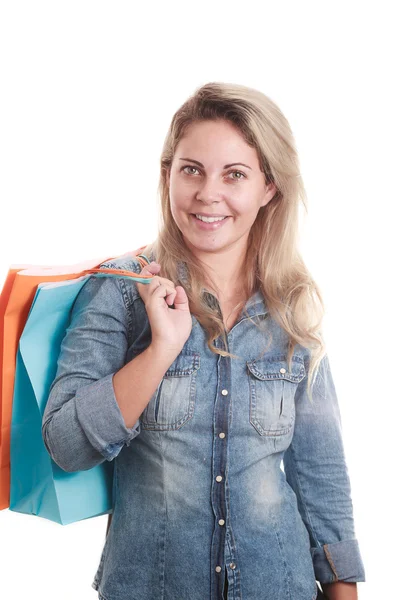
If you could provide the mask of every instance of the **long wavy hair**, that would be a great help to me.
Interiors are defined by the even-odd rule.
[[[310,391],[321,360],[326,353],[321,327],[325,309],[320,290],[306,266],[299,252],[299,203],[307,210],[307,199],[292,131],[287,120],[278,107],[271,99],[259,91],[242,85],[212,82],[199,87],[174,114],[164,142],[160,162],[160,177],[158,191],[161,205],[157,239],[143,250],[144,255],[151,251],[161,267],[159,274],[184,287],[188,297],[190,310],[208,334],[207,344],[212,353],[238,358],[233,354],[229,353],[224,324],[216,303],[210,302],[210,295],[204,292],[206,287],[215,289],[207,277],[201,263],[188,248],[171,212],[167,179],[178,143],[190,125],[197,122],[224,120],[234,125],[247,143],[256,150],[266,183],[274,182],[277,190],[273,198],[260,209],[249,233],[243,273],[245,298],[234,308],[244,310],[247,301],[257,289],[261,291],[269,314],[289,335],[287,361],[290,369],[295,344],[309,348],[307,394],[312,403]],[[181,281],[177,266],[180,260],[186,266],[185,281]],[[219,337],[224,340],[225,350],[215,347],[212,342]],[[255,326],[261,326],[252,320]]]

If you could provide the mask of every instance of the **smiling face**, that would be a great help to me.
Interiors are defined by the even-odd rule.
[[[184,238],[187,245],[194,254],[201,255],[205,253],[232,253],[232,259],[245,253],[249,233],[260,208],[268,203],[276,191],[274,184],[266,184],[264,173],[260,169],[256,150],[247,144],[238,130],[229,121],[203,121],[191,124],[177,146],[167,183],[169,187],[171,211],[174,219]],[[208,224],[196,219],[195,214],[227,217],[222,221]]]

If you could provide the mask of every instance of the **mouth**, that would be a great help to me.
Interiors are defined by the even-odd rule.
[[[230,217],[226,216],[222,218],[215,221],[207,222],[200,219],[194,214],[193,213],[189,215],[194,222],[200,229],[207,230],[211,230],[213,231],[220,228],[221,227],[227,222]]]

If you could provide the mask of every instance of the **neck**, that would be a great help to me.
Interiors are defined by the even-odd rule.
[[[239,297],[243,294],[243,267],[245,254],[241,248],[232,248],[218,253],[200,252],[196,249],[192,249],[197,258],[202,262],[205,273],[210,286],[214,288],[218,295],[222,300],[227,300]],[[206,287],[207,291],[211,290]]]

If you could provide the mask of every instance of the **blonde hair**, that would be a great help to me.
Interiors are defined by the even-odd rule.
[[[321,330],[321,325],[325,310],[321,293],[300,255],[298,247],[298,206],[301,201],[307,213],[307,198],[299,167],[298,156],[292,131],[287,120],[275,103],[261,92],[243,85],[211,82],[202,86],[175,112],[165,139],[160,161],[161,167],[158,191],[161,203],[159,231],[156,241],[146,247],[143,253],[152,252],[161,267],[160,274],[185,288],[188,297],[190,310],[208,334],[207,346],[214,354],[237,357],[229,353],[222,316],[215,305],[207,301],[204,288],[213,284],[207,278],[200,262],[187,247],[171,212],[167,179],[177,146],[188,126],[195,122],[225,120],[234,125],[248,144],[256,150],[266,183],[274,182],[277,190],[273,198],[260,209],[250,231],[243,269],[244,290],[247,300],[257,290],[261,291],[270,315],[287,333],[289,339],[287,359],[290,366],[296,343],[309,349],[307,393],[311,401],[310,390],[320,362],[326,353]],[[183,283],[180,279],[176,264],[182,260],[187,270],[187,280]],[[220,335],[224,341],[226,350],[215,347],[212,342]],[[246,300],[242,300],[234,309],[245,309]]]

